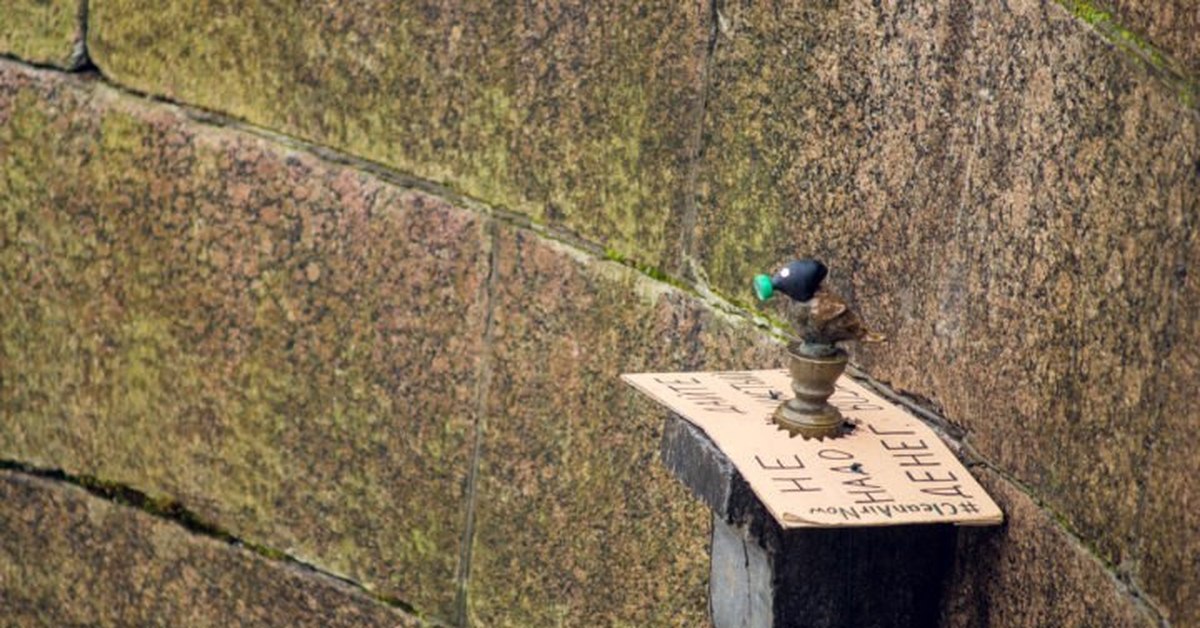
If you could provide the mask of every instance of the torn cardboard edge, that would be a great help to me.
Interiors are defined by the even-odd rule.
[[[1003,522],[1003,512],[927,424],[843,374],[830,400],[855,427],[847,436],[821,441],[792,437],[773,423],[771,415],[779,404],[791,397],[791,380],[786,370],[624,374],[621,379],[705,432],[733,464],[782,528],[855,527],[947,523],[962,525],[996,525]]]

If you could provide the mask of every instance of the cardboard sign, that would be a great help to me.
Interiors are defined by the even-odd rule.
[[[762,502],[784,528],[881,526],[927,523],[953,523],[963,525],[996,525],[1004,520],[1000,509],[933,431],[920,420],[843,375],[830,401],[848,419],[857,420],[857,426],[848,436],[820,441],[791,437],[772,422],[771,416],[778,405],[791,396],[790,375],[783,369],[757,371],[623,374],[625,381],[703,430],[732,462]]]

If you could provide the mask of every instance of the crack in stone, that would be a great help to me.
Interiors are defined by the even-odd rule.
[[[317,578],[330,580],[335,585],[349,588],[378,602],[405,612],[433,625],[441,625],[437,620],[423,616],[410,604],[396,597],[382,595],[372,591],[359,582],[325,570],[316,565],[303,561],[280,550],[243,539],[202,518],[179,501],[168,497],[155,497],[133,487],[83,474],[73,474],[57,468],[46,468],[11,459],[0,459],[0,470],[76,487],[100,499],[140,511],[156,518],[169,521],[195,535],[212,539],[246,550],[266,559],[308,573]]]
[[[476,510],[481,453],[483,440],[486,434],[487,396],[491,386],[492,357],[495,299],[499,273],[498,246],[498,224],[489,220],[486,225],[488,246],[488,273],[483,283],[484,319],[482,349],[476,370],[475,409],[475,430],[465,498],[465,520],[456,579],[455,622],[457,626],[467,626],[469,622],[469,584],[473,546],[476,524]]]
[[[698,218],[698,183],[702,161],[705,153],[704,132],[709,102],[709,94],[713,64],[720,33],[720,0],[710,0],[708,10],[709,31],[700,71],[698,100],[692,110],[693,125],[692,136],[688,139],[686,172],[683,191],[683,215],[681,221],[681,257],[678,267],[674,269],[677,275],[686,275],[691,267],[696,266],[692,261],[695,250],[695,231]]]
[[[77,11],[78,37],[67,63],[67,69],[71,72],[83,72],[96,71],[97,69],[90,57],[87,43],[88,31],[90,23],[88,18],[89,14],[89,0],[80,0]]]

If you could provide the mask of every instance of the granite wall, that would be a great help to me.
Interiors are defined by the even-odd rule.
[[[945,626],[1200,626],[1200,522],[1194,446],[1200,329],[1200,79],[1194,3],[1172,0],[1147,9],[1128,2],[702,2],[650,5],[565,0],[534,6],[495,2],[327,3],[13,0],[0,9],[0,597],[0,615],[25,623],[226,625],[234,616],[283,625],[704,625],[709,517],[655,461],[662,415],[616,380],[621,371],[768,367],[780,364],[776,329],[752,306],[747,277],[797,253],[826,258],[835,283],[892,342],[855,353],[865,371],[939,416],[1009,517],[1004,528],[960,531],[954,573],[943,594]]]

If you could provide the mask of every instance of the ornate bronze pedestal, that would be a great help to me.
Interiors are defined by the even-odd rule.
[[[847,352],[840,350],[828,357],[813,357],[802,354],[798,344],[789,345],[789,369],[792,379],[792,387],[795,397],[781,404],[773,415],[773,421],[793,437],[798,434],[807,439],[836,438],[846,433],[847,427],[842,415],[828,400],[835,390],[835,383],[845,369],[848,359]]]

